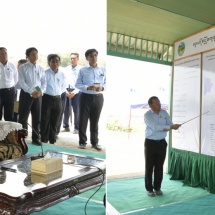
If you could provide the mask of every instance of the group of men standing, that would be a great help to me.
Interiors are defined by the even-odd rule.
[[[94,49],[90,49],[85,52],[85,56],[90,65],[81,67],[78,63],[79,55],[76,53],[71,53],[71,66],[69,66],[62,71],[60,68],[61,60],[60,56],[56,54],[50,54],[47,58],[49,67],[45,70],[37,64],[38,56],[38,50],[33,47],[27,49],[25,54],[27,61],[18,67],[18,72],[13,63],[8,62],[7,49],[0,46],[0,120],[2,120],[4,110],[4,120],[8,121],[12,121],[13,117],[15,93],[15,85],[18,83],[21,90],[19,100],[19,108],[18,112],[19,116],[18,122],[22,124],[23,128],[28,129],[28,119],[30,112],[32,117],[32,143],[36,145],[41,145],[41,142],[54,144],[60,131],[62,120],[65,128],[69,128],[69,118],[70,108],[72,107],[74,114],[74,129],[73,133],[79,134],[79,147],[83,149],[86,147],[87,141],[86,128],[87,130],[88,120],[90,121],[90,139],[92,147],[98,150],[102,150],[98,143],[98,124],[103,104],[103,92],[106,87],[106,69],[97,65],[98,50]]]

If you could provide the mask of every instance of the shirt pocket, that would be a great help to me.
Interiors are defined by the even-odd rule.
[[[13,73],[14,75],[13,70],[9,69],[8,71],[7,69],[6,76],[7,78],[12,79],[13,77]]]
[[[167,121],[167,119],[165,118],[159,118],[159,124],[162,125],[166,125]]]

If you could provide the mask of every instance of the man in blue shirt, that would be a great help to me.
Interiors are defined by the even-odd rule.
[[[178,124],[173,124],[168,113],[164,110],[161,109],[161,104],[157,96],[152,96],[148,101],[149,107],[150,105],[151,110],[147,111],[144,116],[144,120],[146,124],[145,137],[145,187],[149,196],[162,195],[164,194],[161,190],[161,185],[163,177],[163,165],[165,160],[167,143],[165,139],[168,131],[172,129],[176,130],[182,125]],[[153,173],[154,169],[154,182],[152,178]]]
[[[80,69],[77,80],[75,86],[77,88],[81,90],[80,97],[80,101],[79,105],[80,109],[79,138],[79,148],[85,149],[87,143],[86,128],[87,130],[88,119],[90,122],[90,139],[92,147],[97,150],[101,150],[101,146],[98,145],[99,140],[98,137],[98,124],[104,100],[102,91],[104,91],[106,87],[106,72],[105,68],[97,65],[97,61],[98,51],[95,49],[90,49],[85,52],[85,56],[90,65],[84,67]]]
[[[60,58],[59,56],[55,54],[51,54],[48,59],[48,61],[50,68],[48,68],[45,72],[47,82],[47,86],[43,96],[42,99],[41,123],[41,141],[45,143],[49,142],[50,144],[54,144],[56,141],[56,135],[58,123],[62,110],[61,94],[66,91],[65,90],[67,85],[66,83],[65,76],[63,72],[59,70],[60,62]]]
[[[23,128],[27,129],[28,119],[30,112],[32,116],[32,144],[41,145],[39,134],[40,130],[41,109],[42,97],[43,93],[46,88],[46,81],[44,69],[40,65],[36,64],[38,57],[38,50],[33,47],[26,49],[26,57],[29,61],[19,66],[18,72],[19,78],[19,83],[21,90],[20,94],[19,107],[19,121],[23,126]]]

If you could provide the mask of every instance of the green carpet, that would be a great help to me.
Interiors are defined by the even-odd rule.
[[[210,194],[207,196],[205,196],[197,199],[191,200],[185,202],[173,204],[155,208],[147,209],[145,210],[128,213],[124,213],[124,214],[137,215],[171,215],[175,214],[180,215],[194,215],[192,214],[200,215],[198,214],[205,215],[214,215],[215,213],[215,203],[214,205],[215,200],[215,196],[214,194]]]
[[[142,176],[141,178],[123,179],[118,180],[108,181],[107,186],[108,193],[107,191],[108,202],[114,206],[120,213],[138,210],[140,210],[159,207],[174,203],[186,202],[190,200],[199,198],[205,196],[211,195],[209,192],[201,188],[195,188],[184,186],[182,182],[178,181],[169,180],[169,175],[164,175],[162,186],[162,190],[164,194],[163,196],[150,197],[146,195],[146,192],[144,184],[144,179]],[[140,214],[143,212],[139,213]]]
[[[70,215],[85,215],[84,208],[86,203],[88,199],[98,188],[98,187],[66,200],[61,202],[42,211],[33,213],[31,214],[38,215],[57,215],[61,214]],[[106,185],[103,185],[99,191],[95,194],[89,202],[87,206],[87,215],[105,215],[105,208],[103,204],[103,199],[104,195],[106,192]],[[105,154],[98,153],[94,152],[90,152],[85,150],[72,149],[53,145],[47,144],[43,144],[43,149],[44,151],[49,150],[55,150],[55,151],[71,153],[98,158],[105,159]],[[28,142],[28,147],[29,149],[27,155],[31,154],[40,153],[41,153],[41,148],[40,146],[36,146]]]

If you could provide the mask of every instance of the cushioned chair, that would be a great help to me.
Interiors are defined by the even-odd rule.
[[[5,121],[0,121],[0,161],[16,158],[21,156],[27,153],[28,149],[28,147],[25,141],[25,137],[27,136],[27,131],[26,129],[22,129],[22,125],[18,123]]]

